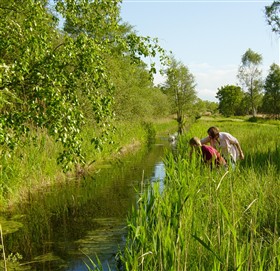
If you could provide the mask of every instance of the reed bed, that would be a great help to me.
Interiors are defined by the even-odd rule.
[[[176,153],[167,153],[165,159],[165,167],[166,175],[163,189],[161,183],[153,183],[147,189],[140,191],[137,208],[132,211],[128,218],[128,236],[125,249],[119,254],[124,270],[162,270],[166,271],[215,270],[280,270],[280,240],[279,236],[280,218],[279,208],[280,204],[280,155],[278,139],[280,138],[280,125],[265,123],[260,124],[241,121],[220,120],[216,119],[211,121],[198,121],[180,139]],[[208,128],[213,125],[218,126],[223,131],[229,132],[238,138],[245,155],[245,159],[239,162],[234,170],[219,169],[211,171],[197,159],[190,159],[188,141],[193,136],[204,137]]]

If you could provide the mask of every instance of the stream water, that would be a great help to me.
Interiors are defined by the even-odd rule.
[[[124,246],[127,232],[126,227],[127,215],[136,203],[141,181],[148,182],[162,181],[165,175],[163,160],[164,153],[170,146],[167,138],[159,137],[149,149],[139,151],[119,161],[102,165],[94,175],[82,180],[73,180],[66,184],[49,187],[30,195],[28,200],[20,205],[16,212],[0,215],[6,222],[2,222],[2,227],[10,227],[10,233],[4,235],[6,258],[9,254],[15,261],[15,270],[27,270],[50,271],[58,270],[69,271],[87,271],[86,263],[91,266],[91,260],[96,261],[96,255],[101,263],[104,270],[117,270],[115,258],[118,251]]]

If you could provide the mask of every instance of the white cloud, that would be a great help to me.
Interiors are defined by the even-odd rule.
[[[209,65],[211,64],[204,63],[194,64],[189,65],[190,71],[194,74],[197,85],[196,88],[198,97],[204,100],[214,101],[217,102],[217,100],[215,97],[217,92],[220,87],[230,84],[237,84],[237,78],[236,78],[238,70],[238,65],[214,66]]]
[[[188,65],[189,71],[193,74],[195,78],[197,95],[200,99],[212,101],[217,102],[217,100],[215,97],[217,92],[220,87],[230,84],[237,84],[237,79],[238,65],[214,66],[209,65],[211,64],[205,63],[200,63],[194,64],[195,63]],[[156,85],[161,84],[165,81],[165,77],[157,73],[154,77],[154,84]]]

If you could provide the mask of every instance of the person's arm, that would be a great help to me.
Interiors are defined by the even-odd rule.
[[[208,136],[200,140],[201,142],[201,144],[206,144],[210,142],[210,137]]]
[[[236,146],[239,153],[239,155],[240,159],[244,159],[244,155],[238,140],[236,138],[229,134],[228,138],[231,144],[235,145]]]
[[[239,152],[240,159],[244,160],[242,159],[244,159],[244,155],[240,145],[238,141],[234,144],[236,145]]]
[[[218,153],[217,156],[217,161],[218,165],[222,165],[225,166],[227,164],[225,159],[222,157],[220,153]]]

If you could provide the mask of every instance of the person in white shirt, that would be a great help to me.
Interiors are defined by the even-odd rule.
[[[234,167],[238,159],[244,159],[244,155],[238,140],[233,136],[229,133],[225,132],[220,132],[218,128],[216,127],[210,127],[207,132],[208,133],[208,137],[201,139],[201,143],[204,144],[210,143],[210,145],[220,151],[225,160]]]

